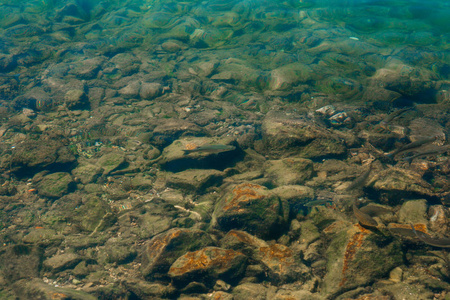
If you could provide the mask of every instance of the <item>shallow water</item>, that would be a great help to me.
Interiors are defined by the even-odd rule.
[[[447,251],[423,241],[449,241],[450,172],[448,138],[450,127],[450,2],[446,1],[304,0],[125,1],[53,0],[20,1],[0,0],[0,243],[0,299],[35,298],[38,290],[49,297],[58,293],[77,299],[159,299],[187,297],[233,299],[288,297],[295,299],[400,299],[414,295],[414,299],[448,299],[450,264]],[[365,217],[378,226],[364,228],[354,213],[371,201],[385,214]]]

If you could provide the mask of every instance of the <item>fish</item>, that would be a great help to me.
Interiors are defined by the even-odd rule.
[[[358,208],[354,202],[353,204],[353,212],[355,216],[361,225],[367,226],[370,227],[378,227],[378,225],[377,221],[367,214],[363,212],[359,209]]]
[[[18,82],[20,82],[20,77],[18,77],[22,74],[18,73],[20,74],[11,74],[13,75],[8,74],[0,73],[0,77],[3,78],[12,78],[16,80]]]
[[[183,149],[185,155],[192,153],[199,152],[213,153],[217,153],[235,150],[236,148],[235,146],[229,145],[216,144],[214,145],[207,145],[199,146],[193,149]]]
[[[332,204],[333,202],[333,200],[329,199],[319,199],[311,201],[310,201],[304,204],[305,207],[312,207],[316,206]]]
[[[434,238],[425,233],[420,231],[416,231],[413,225],[414,224],[410,224],[412,230],[417,238],[423,242],[427,244],[432,246],[446,248],[450,248],[450,238]]]
[[[425,144],[430,143],[438,139],[440,137],[438,136],[433,136],[431,137],[425,137],[421,139],[415,141],[401,147],[397,149],[391,153],[387,154],[386,157],[391,158],[395,157],[398,154],[411,149],[417,148]]]
[[[416,238],[416,236],[408,224],[389,223],[387,227],[389,231],[393,234],[403,236],[403,237]],[[425,231],[426,229],[424,224],[416,224],[415,229],[416,230],[421,232],[426,233]]]
[[[394,212],[392,210],[385,207],[373,204],[369,204],[359,209],[364,213],[365,213],[370,216],[378,216]]]
[[[409,163],[411,163],[414,158],[418,158],[423,156],[434,155],[444,153],[447,151],[450,151],[450,147],[446,146],[442,146],[444,147],[433,148],[433,149],[426,150],[422,152],[417,153],[408,157],[405,157],[401,159],[405,161],[406,161]]]
[[[369,165],[368,169],[354,180],[346,189],[348,191],[358,188],[362,187],[369,176],[371,172],[372,168],[372,161]]]
[[[397,117],[401,115],[401,114],[405,112],[413,109],[415,107],[404,107],[406,108],[399,109],[391,113],[384,119],[379,123],[383,126],[385,126],[388,124]]]
[[[399,236],[414,238],[415,236],[412,230],[408,228],[398,227],[394,226],[396,227],[391,226],[391,224],[388,225],[388,229],[392,234],[401,235]]]

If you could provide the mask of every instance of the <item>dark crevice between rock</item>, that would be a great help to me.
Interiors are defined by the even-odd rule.
[[[245,156],[245,152],[238,148],[232,151],[224,152],[202,158],[194,157],[190,157],[187,155],[179,159],[168,162],[161,167],[165,170],[172,172],[178,172],[183,171],[189,169],[214,169],[222,171],[227,168],[232,167],[238,162],[242,160]]]
[[[76,160],[75,162],[61,163],[56,163],[49,165],[44,168],[40,166],[33,167],[25,166],[17,166],[12,173],[16,176],[16,178],[20,180],[21,179],[33,177],[36,174],[43,171],[49,171],[50,173],[61,172],[68,172],[70,173],[72,169],[74,169],[77,165]]]

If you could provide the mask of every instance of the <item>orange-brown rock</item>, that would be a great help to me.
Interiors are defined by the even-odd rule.
[[[251,183],[243,183],[237,185],[226,193],[219,201],[213,214],[216,223],[222,230],[241,229],[262,238],[272,238],[278,236],[286,228],[289,211],[289,206],[286,200],[280,200],[278,196],[271,192],[267,188],[257,184]]]
[[[233,249],[244,253],[255,261],[260,263],[266,271],[268,278],[272,283],[277,284],[289,282],[307,277],[308,271],[307,267],[301,263],[300,259],[296,258],[294,253],[289,247],[279,244],[269,244],[262,240],[243,231],[236,230],[232,230],[220,241],[222,247],[232,248]]]
[[[188,251],[194,251],[213,244],[212,239],[204,231],[193,229],[174,228],[166,232],[158,235],[154,237],[146,244],[141,258],[142,264],[141,270],[144,276],[149,279],[154,278],[162,278],[165,276],[171,265],[175,260]]]
[[[237,251],[230,249],[224,249],[216,247],[207,247],[200,250],[192,252],[189,252],[177,259],[170,268],[168,273],[171,277],[176,285],[184,286],[194,281],[203,283],[207,286],[212,286],[216,279],[221,279],[227,282],[233,282],[239,279],[245,270],[247,262],[247,257],[243,254]]]

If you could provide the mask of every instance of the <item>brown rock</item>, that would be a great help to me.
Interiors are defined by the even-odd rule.
[[[33,278],[32,280],[21,280],[14,283],[13,288],[19,300],[20,299],[62,299],[85,300],[94,300],[98,298],[85,292],[73,289],[67,288],[56,287],[47,283],[43,282],[42,280],[37,278]]]
[[[161,95],[162,95],[163,89],[162,85],[159,83],[151,83],[144,82],[141,86],[140,91],[140,95],[141,99],[145,99],[150,100],[148,99],[153,99]]]
[[[225,249],[214,247],[207,247],[200,250],[192,252],[189,252],[177,259],[170,268],[168,273],[177,285],[185,285],[194,280],[210,286],[219,278],[227,282],[232,282],[237,280],[243,275],[247,262],[247,257],[241,253],[230,249]]]
[[[136,80],[132,81],[130,81],[127,85],[119,90],[119,94],[125,98],[137,98],[139,94],[141,86],[141,85],[140,81]]]
[[[394,167],[392,167],[379,172],[365,185],[376,190],[387,194],[387,196],[398,201],[400,199],[399,195],[400,193],[404,199],[406,193],[430,196],[434,196],[431,185],[422,179],[421,175],[413,171]]]
[[[252,183],[242,183],[229,190],[219,201],[216,206],[213,216],[217,223],[223,230],[238,229],[242,229],[260,237],[273,237],[279,235],[287,225],[287,220],[289,213],[289,208],[287,202],[281,200],[273,193],[266,188],[260,185]]]
[[[189,192],[193,192],[200,193],[209,187],[214,186],[220,185],[223,179],[224,173],[220,171],[210,169],[204,170],[194,170],[191,169],[184,171],[170,175],[167,180],[167,186],[184,190]]]
[[[59,254],[47,259],[43,262],[43,265],[47,268],[51,269],[53,271],[61,271],[76,266],[79,262],[81,260],[79,256],[73,253],[66,253],[62,254]]]
[[[266,162],[264,167],[266,171],[266,176],[272,180],[276,186],[293,185],[300,184],[304,182],[305,180],[310,179],[313,173],[313,164],[311,160],[301,158],[291,157],[278,160],[271,160]]]
[[[209,245],[213,245],[213,240],[202,230],[174,228],[166,232],[153,237],[145,246],[142,256],[142,264],[141,271],[146,278],[159,278],[164,277],[173,262],[183,254],[189,251],[194,251]]]
[[[277,284],[291,282],[301,278],[304,279],[307,275],[308,271],[307,267],[300,262],[295,256],[293,251],[289,247],[279,244],[268,244],[264,241],[243,231],[231,230],[227,234],[221,241],[222,248],[223,247],[231,248],[245,254],[261,264],[266,271],[267,276],[272,283]]]

